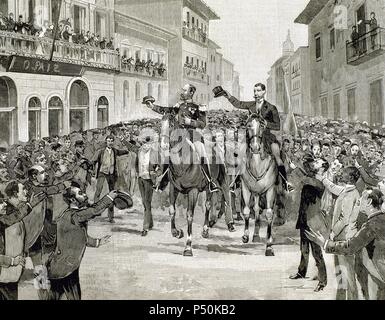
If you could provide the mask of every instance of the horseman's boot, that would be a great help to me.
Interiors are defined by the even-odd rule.
[[[288,183],[286,170],[284,166],[282,165],[280,166],[278,166],[278,171],[281,176],[282,184],[284,188],[287,192],[289,192],[293,191],[293,187]]]
[[[212,179],[210,171],[209,166],[206,161],[203,160],[201,164],[202,171],[203,171],[205,176],[209,183],[209,189],[210,193],[217,192],[219,191],[219,189],[218,187]]]

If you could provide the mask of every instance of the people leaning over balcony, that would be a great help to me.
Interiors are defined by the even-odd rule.
[[[378,24],[376,18],[375,12],[371,12],[370,16],[370,20],[361,20],[358,22],[358,26],[359,25],[363,23],[366,24],[370,26],[371,44],[372,51],[374,49],[376,44],[376,40]]]
[[[357,55],[359,54],[359,39],[360,37],[358,32],[357,31],[357,27],[355,26],[353,26],[352,29],[351,39],[353,44],[354,52],[355,50],[354,54]]]

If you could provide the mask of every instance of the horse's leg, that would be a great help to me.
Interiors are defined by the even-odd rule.
[[[188,223],[187,234],[188,234],[185,248],[183,254],[185,256],[193,256],[192,247],[192,233],[193,219],[194,213],[198,198],[199,193],[197,189],[192,189],[188,194],[188,199],[187,220],[187,225]]]
[[[255,217],[255,224],[253,238],[252,242],[259,242],[261,241],[260,236],[260,225],[261,217],[260,212],[261,214],[261,208],[259,207],[259,203],[260,199],[259,195],[255,195],[254,211],[256,216]]]
[[[183,235],[183,230],[179,229],[179,231],[176,227],[175,219],[176,215],[176,201],[178,197],[178,192],[171,182],[170,184],[169,197],[170,201],[169,214],[171,218],[171,230],[172,236],[179,239],[183,238],[184,234]]]
[[[209,227],[211,227],[211,225],[212,221],[211,221],[210,217],[212,202],[212,193],[210,193],[207,189],[206,194],[205,215],[205,219],[202,233],[202,237],[204,238],[208,238],[209,236]],[[213,226],[215,223],[214,221],[214,223]]]
[[[267,191],[266,196],[266,210],[264,210],[265,215],[267,222],[266,248],[265,255],[268,256],[274,256],[274,251],[272,247],[273,245],[272,229],[275,215],[274,212],[275,205],[276,199],[276,186],[274,185]]]
[[[244,234],[242,238],[243,243],[248,243],[249,241],[249,229],[250,209],[250,201],[251,193],[246,185],[242,179],[242,194],[244,207],[243,210],[244,219],[245,221],[245,225]]]

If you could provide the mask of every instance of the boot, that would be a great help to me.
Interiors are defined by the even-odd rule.
[[[209,167],[207,163],[203,162],[201,165],[202,171],[203,171],[205,176],[209,183],[209,189],[210,193],[218,192],[219,190],[218,186],[215,183],[212,179],[211,176]]]
[[[288,182],[287,180],[287,176],[285,167],[282,165],[283,166],[278,166],[278,171],[281,177],[282,183],[284,190],[288,192],[292,192],[294,189]]]

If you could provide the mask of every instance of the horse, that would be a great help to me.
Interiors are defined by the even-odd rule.
[[[272,232],[272,228],[275,216],[278,182],[278,168],[273,156],[269,152],[262,138],[263,131],[265,130],[265,120],[258,114],[252,114],[247,121],[247,146],[241,176],[241,185],[243,205],[243,214],[245,222],[244,234],[242,238],[243,243],[249,243],[249,237],[250,201],[252,195],[256,198],[254,204],[256,217],[253,241],[258,237],[261,227],[268,229],[265,235],[261,236],[266,245],[265,252],[265,256],[274,256]],[[266,218],[265,222],[262,218]]]
[[[211,194],[208,187],[208,182],[201,168],[200,159],[197,159],[197,154],[193,147],[192,143],[188,141],[188,133],[184,131],[172,130],[175,126],[173,117],[166,113],[162,119],[160,141],[161,146],[167,145],[169,149],[168,178],[170,182],[169,197],[170,201],[169,214],[171,218],[171,233],[173,237],[180,239],[184,237],[184,233],[182,229],[178,229],[175,222],[176,212],[176,202],[179,194],[183,194],[187,195],[188,202],[187,207],[187,238],[185,248],[183,252],[183,256],[193,257],[192,242],[192,229],[194,214],[198,201],[198,197],[201,192],[206,192],[205,215],[205,221],[202,233],[202,237],[209,238],[209,216],[211,208]]]

